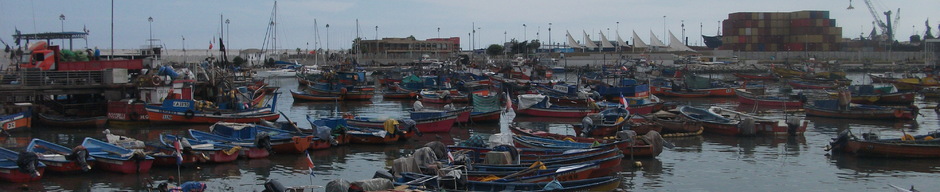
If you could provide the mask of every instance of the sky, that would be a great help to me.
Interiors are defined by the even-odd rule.
[[[357,37],[357,18],[360,37],[367,39],[414,36],[418,39],[445,37],[460,37],[463,49],[501,43],[505,39],[540,39],[542,43],[554,42],[564,42],[566,30],[580,42],[583,30],[597,42],[599,32],[605,33],[610,40],[615,40],[617,30],[623,39],[629,41],[633,30],[648,44],[650,30],[663,40],[664,28],[681,38],[683,22],[690,45],[702,44],[698,34],[714,35],[718,32],[721,20],[727,19],[729,12],[787,12],[805,10],[828,10],[838,26],[843,28],[843,37],[853,38],[871,31],[873,18],[863,0],[856,0],[850,4],[856,9],[847,10],[850,0],[709,0],[576,0],[468,0],[464,1],[442,0],[279,0],[277,4],[277,49],[349,48],[353,39]],[[135,49],[147,45],[150,33],[168,49],[182,49],[184,42],[187,49],[206,49],[212,40],[225,32],[227,48],[262,48],[274,8],[274,0],[174,0],[138,1],[116,0],[114,4],[114,48],[119,49]],[[89,30],[87,47],[110,48],[111,1],[101,0],[86,1],[64,0],[0,0],[0,39],[12,45],[15,29],[28,33]],[[901,9],[901,17],[896,34],[897,39],[906,40],[915,32],[921,35],[925,32],[924,21],[929,18],[935,35],[940,33],[936,28],[940,23],[939,0],[907,0],[903,1],[871,0],[882,20],[881,11]],[[75,47],[85,47],[85,40],[74,40]],[[224,25],[220,17],[231,21]],[[470,42],[471,36],[475,36],[475,45]],[[64,21],[59,19],[60,14],[66,16]]]

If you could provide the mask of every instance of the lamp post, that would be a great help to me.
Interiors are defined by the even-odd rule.
[[[329,29],[330,25],[328,24],[326,24],[326,34],[327,40],[326,45],[327,43],[326,48],[328,54],[330,50],[329,45],[330,41],[329,34]]]
[[[187,63],[185,42],[185,37],[183,36],[181,36],[182,40],[183,59],[185,61],[182,63],[186,64]]]
[[[64,14],[60,14],[59,18],[61,25],[61,32],[65,33],[64,32],[64,22],[65,18]],[[64,45],[64,38],[62,41],[62,45]]]
[[[523,41],[526,41],[527,39],[527,25],[525,24],[523,24],[524,30],[524,36]]]
[[[474,38],[477,44],[479,44],[480,40],[481,41],[479,37],[480,36],[475,36]],[[482,28],[481,27],[477,27],[476,31],[477,30],[480,31],[482,33],[481,29],[482,31]],[[484,45],[481,45],[481,49],[485,48]]]
[[[375,37],[374,42],[375,40],[375,46],[373,50],[373,55],[377,54],[378,50],[378,46],[379,42],[377,36],[378,32],[378,28],[380,27],[376,26],[375,27]]]
[[[549,47],[550,53],[553,53],[554,50],[553,49],[551,46],[552,44],[551,27],[552,23],[549,23],[548,31],[549,33],[549,45],[548,43]]]
[[[226,28],[226,34],[228,34],[228,36],[226,36],[226,42],[230,43],[230,37],[231,36],[230,32],[230,28],[229,23],[230,25],[230,20],[228,19],[225,20]],[[229,47],[231,47],[231,46],[229,43]]]
[[[666,37],[666,32],[667,34],[666,29],[666,17],[664,14],[663,18],[664,22],[663,23],[664,28],[664,32],[663,36],[665,40]]]
[[[149,40],[148,38],[150,53],[153,54],[153,46],[152,29],[152,25],[153,19],[152,17],[148,17],[149,27]]]
[[[437,38],[440,38],[440,27],[438,27],[437,30]]]

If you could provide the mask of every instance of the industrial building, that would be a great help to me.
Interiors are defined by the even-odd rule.
[[[418,40],[413,37],[408,37],[404,38],[383,38],[379,40],[359,40],[361,52],[365,54],[373,54],[393,56],[417,55],[421,55],[425,54],[432,55],[455,53],[460,51],[460,37],[440,38],[435,38],[424,40]]]
[[[842,39],[842,27],[836,27],[836,20],[829,18],[829,11],[798,11],[796,12],[744,12],[730,13],[728,19],[722,21],[723,45],[719,48],[723,50],[746,51],[841,51],[840,43]]]

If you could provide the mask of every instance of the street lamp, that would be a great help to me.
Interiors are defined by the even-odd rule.
[[[373,50],[373,55],[377,54],[378,50],[378,46],[379,42],[377,37],[378,29],[380,27],[376,26],[375,27],[375,46]]]
[[[548,31],[549,33],[549,45],[548,43],[549,47],[550,53],[553,53],[553,48],[551,47],[552,43],[551,28],[552,23],[549,23]]]
[[[663,18],[664,22],[663,21],[664,31],[663,37],[664,39],[667,38],[666,35],[667,31],[666,33],[666,17],[664,14]]]
[[[330,25],[329,24],[325,24],[327,25],[325,26],[327,30],[326,31],[327,42],[326,43],[327,52],[328,54],[330,50],[329,45],[330,41],[329,34],[329,29]]]
[[[440,27],[438,27],[437,30],[437,38],[440,38]]]
[[[523,41],[527,40],[527,28],[526,24],[523,24],[524,30],[524,36]]]
[[[228,19],[225,20],[226,28],[226,34],[230,35],[229,36],[226,36],[226,42],[230,43],[230,36],[231,36],[230,31],[230,26],[229,28],[230,20]],[[231,46],[230,44],[229,47]]]
[[[61,32],[65,33],[64,32],[64,22],[65,18],[64,14],[60,14],[59,18],[61,25]],[[64,38],[62,41],[62,45],[64,45]]]
[[[148,40],[149,44],[149,48],[152,55],[153,52],[153,46],[152,29],[152,25],[153,19],[152,17],[148,17],[149,27],[149,38]]]

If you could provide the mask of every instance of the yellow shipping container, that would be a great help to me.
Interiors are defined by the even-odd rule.
[[[765,28],[766,26],[766,22],[765,20],[761,20],[759,21],[758,22],[758,26],[756,27],[761,28]]]

